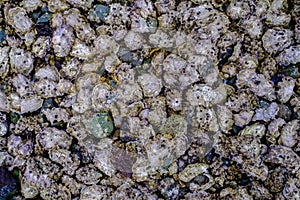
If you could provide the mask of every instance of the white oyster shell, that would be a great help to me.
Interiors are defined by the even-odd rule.
[[[56,29],[53,34],[52,43],[55,54],[59,57],[63,57],[68,55],[71,50],[74,40],[74,36],[72,27],[68,26],[61,26]]]
[[[31,28],[33,24],[32,20],[28,17],[25,9],[18,7],[14,7],[16,8],[9,9],[7,18],[9,23],[19,32],[23,33],[23,34],[29,31]]]
[[[33,112],[37,110],[42,107],[43,103],[43,99],[39,98],[41,97],[35,96],[31,96],[33,97],[26,97],[21,99],[21,103],[20,105],[21,109],[20,113],[22,114],[30,112]]]
[[[24,75],[28,75],[31,71],[33,68],[33,58],[30,52],[23,50],[25,49],[17,48],[12,48],[9,54],[10,61],[11,67],[13,72],[19,73],[23,73]]]

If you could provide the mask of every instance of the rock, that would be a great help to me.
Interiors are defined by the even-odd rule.
[[[28,97],[21,100],[21,106],[20,104],[21,110],[20,114],[28,113],[29,112],[33,112],[41,108],[43,104],[43,99],[41,99],[41,98],[37,96],[32,96],[34,97]]]
[[[288,77],[284,77],[281,82],[278,83],[279,89],[277,92],[278,99],[283,103],[284,103],[288,102],[291,97],[293,93],[293,90],[295,86],[295,80],[292,78]]]
[[[185,182],[189,182],[194,178],[200,174],[207,173],[207,171],[209,167],[208,165],[201,163],[197,163],[195,164],[191,164],[187,166],[184,170],[180,172],[178,176],[181,181]]]
[[[289,30],[285,29],[281,29],[277,28],[278,29],[268,29],[262,38],[264,48],[265,48],[267,52],[271,54],[275,54],[283,50],[289,46],[291,45],[291,40],[293,33]]]
[[[30,30],[33,24],[32,20],[28,17],[25,9],[18,7],[13,8],[9,9],[7,16],[7,22],[13,26],[16,30],[17,31],[23,34],[24,34]]]

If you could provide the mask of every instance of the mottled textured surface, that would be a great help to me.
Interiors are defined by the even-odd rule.
[[[299,38],[300,16],[300,3],[296,0],[188,0],[184,1],[168,0],[130,0],[126,1],[104,0],[32,0],[16,1],[0,0],[0,199],[61,199],[65,200],[124,199],[300,199],[300,78],[299,74],[300,58]]]

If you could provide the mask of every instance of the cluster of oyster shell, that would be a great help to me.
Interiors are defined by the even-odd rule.
[[[300,78],[299,74],[300,54],[300,3],[295,0],[257,0],[253,1],[239,0],[196,0],[186,1],[164,0],[134,0],[124,1],[102,0],[25,0],[18,2],[0,0],[0,165],[12,171],[18,170],[19,189],[13,198],[72,199],[210,199],[218,198],[239,199],[300,199]]]

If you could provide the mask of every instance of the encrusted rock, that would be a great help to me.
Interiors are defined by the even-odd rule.
[[[39,193],[39,188],[44,187],[42,186],[49,187],[50,187],[52,180],[48,178],[46,174],[41,174],[43,173],[39,170],[34,170],[33,166],[32,165],[26,167],[25,172],[23,176],[23,178],[21,182],[21,191],[25,198],[32,198],[36,197]]]
[[[279,106],[275,103],[272,103],[268,106],[270,107],[264,108],[260,108],[256,110],[255,114],[252,119],[254,121],[262,120],[266,121],[270,121],[270,120],[275,118],[277,115],[279,110]]]
[[[57,90],[57,84],[53,81],[46,79],[42,79],[34,83],[34,89],[38,95],[45,98],[54,97],[58,95]]]
[[[32,141],[28,140],[29,141],[23,141],[21,137],[16,135],[10,135],[8,139],[7,145],[8,151],[11,155],[16,156],[20,158],[22,157],[26,157],[30,156],[33,150],[33,146]]]
[[[293,93],[293,90],[295,86],[295,80],[289,77],[284,77],[281,82],[278,83],[279,87],[279,90],[277,92],[278,98],[282,103],[286,103],[291,97]]]
[[[56,147],[67,148],[69,147],[72,141],[70,140],[70,136],[64,131],[63,130],[59,130],[56,128],[53,127],[49,127],[45,129],[40,133],[39,133],[37,137],[37,141],[41,146],[42,149],[47,151],[51,149]]]
[[[37,9],[38,7],[42,6],[42,1],[40,0],[24,0],[26,1],[22,1],[22,5],[25,9],[29,11],[33,11]]]
[[[96,4],[89,12],[89,18],[91,21],[95,21],[99,22],[105,20],[105,18],[109,13],[109,7],[101,4]]]
[[[284,26],[284,27],[288,26],[291,20],[291,16],[290,15],[283,12],[269,11],[266,16],[266,24],[270,26]]]
[[[28,17],[25,9],[18,7],[13,8],[9,9],[7,16],[8,23],[9,23],[19,32],[23,33],[23,34],[29,31],[31,28],[33,24],[32,20]]]
[[[12,84],[16,89],[17,92],[20,96],[24,96],[32,93],[33,92],[32,89],[32,85],[30,81],[27,77],[22,74],[18,74],[18,75],[12,78],[11,80]]]
[[[124,40],[126,45],[129,49],[133,51],[136,50],[141,49],[143,45],[144,40],[141,34],[133,32],[134,31],[129,31],[125,37]]]
[[[113,190],[112,188],[104,186],[98,185],[91,185],[93,186],[84,187],[81,192],[80,199],[84,200],[97,199],[106,199],[110,197]]]
[[[50,38],[44,36],[37,38],[37,39],[33,44],[32,49],[32,53],[36,56],[41,58],[45,56],[50,47]]]
[[[85,43],[81,41],[76,39],[73,45],[72,50],[69,54],[80,59],[86,60],[87,59],[91,58],[93,55],[91,48],[85,44]]]
[[[74,41],[74,37],[73,30],[70,26],[60,26],[54,31],[52,41],[53,48],[56,55],[56,56],[61,57],[68,55],[71,50]]]
[[[267,135],[267,140],[274,144],[276,143],[276,139],[279,137],[280,133],[279,129],[285,124],[285,121],[281,118],[277,118],[279,119],[275,119],[270,122],[268,126],[268,131],[266,137]]]
[[[291,46],[287,48],[280,53],[276,59],[278,59],[276,60],[286,66],[291,64],[295,64],[300,62],[300,45],[296,45],[298,46]]]
[[[51,109],[47,109],[42,112],[45,114],[45,115],[48,121],[53,125],[55,123],[62,122],[67,123],[69,120],[69,114],[65,109],[59,108],[53,108]]]
[[[76,172],[76,179],[79,181],[84,183],[85,184],[92,185],[90,184],[95,184],[101,180],[99,179],[103,176],[102,175],[94,166],[87,166],[85,167],[79,168]]]
[[[107,113],[96,113],[89,116],[85,116],[89,119],[84,119],[83,122],[84,123],[86,128],[94,137],[99,138],[103,138],[108,136],[112,133],[114,129],[114,125],[111,116]]]
[[[153,74],[146,73],[148,74],[143,74],[138,77],[138,81],[142,87],[144,96],[149,97],[154,97],[158,95],[160,93],[162,86],[161,80],[157,79]]]
[[[281,144],[288,147],[292,147],[296,145],[297,142],[299,142],[298,135],[298,133],[297,133],[300,129],[300,121],[298,120],[293,120],[288,123],[282,128],[281,133],[279,140],[279,144]]]
[[[265,162],[268,162],[281,165],[281,166],[285,167],[290,170],[291,170],[292,173],[296,173],[299,169],[299,165],[300,159],[298,155],[290,148],[279,145],[272,145],[267,155],[265,155]]]
[[[282,168],[278,167],[279,168],[275,168],[275,170],[270,171],[268,178],[265,183],[265,185],[269,188],[271,192],[281,192],[285,184],[286,180],[286,170]]]
[[[115,172],[116,170],[114,166],[111,161],[111,157],[113,156],[112,152],[108,149],[102,149],[104,150],[99,150],[95,152],[94,161],[95,165],[100,171],[109,176],[112,176]]]
[[[71,194],[69,190],[65,186],[56,184],[51,184],[51,186],[49,188],[45,189],[43,189],[40,193],[41,198],[45,200],[50,199],[62,199],[71,200]]]
[[[49,12],[50,11],[54,13],[58,11],[67,10],[65,9],[69,8],[69,6],[66,2],[66,0],[49,0],[48,5]]]
[[[171,108],[176,111],[182,110],[183,104],[183,93],[178,90],[175,89],[167,91],[166,95],[167,105]]]
[[[61,178],[63,184],[68,188],[71,193],[71,194],[75,196],[80,195],[80,191],[83,186],[83,184],[79,183],[73,178],[69,176],[65,175]]]
[[[242,22],[242,26],[252,38],[260,38],[262,36],[263,32],[263,24],[260,18],[257,17],[253,15],[246,20],[245,20]],[[242,10],[241,12],[243,12]],[[245,10],[244,12],[246,12]]]
[[[200,174],[205,173],[207,173],[209,167],[205,164],[201,163],[197,163],[195,164],[191,164],[187,166],[184,170],[180,172],[178,176],[181,181],[188,182],[192,180],[194,178]]]
[[[26,75],[28,75],[31,71],[33,68],[33,59],[31,53],[20,48],[12,48],[9,54],[10,61],[11,67],[13,72],[18,73],[22,73]]]
[[[91,7],[91,6],[93,2],[93,0],[68,0],[66,1],[72,5],[76,6],[77,7],[84,8],[82,9],[86,10]]]
[[[38,79],[47,79],[51,81],[58,82],[59,80],[59,75],[57,69],[53,67],[47,66],[42,68],[41,68],[35,73],[35,77]]]
[[[156,47],[163,48],[170,48],[175,44],[173,44],[174,42],[172,37],[166,33],[161,30],[158,30],[155,34],[151,34],[149,37],[149,40],[150,44]]]
[[[300,198],[300,179],[298,178],[289,178],[287,181],[285,186],[283,190],[283,194],[285,198],[290,199],[296,199]]]
[[[64,149],[53,149],[49,151],[49,157],[52,161],[57,163],[63,166],[62,172],[64,172],[69,175],[73,175],[78,167],[80,163],[77,156],[73,154],[69,151]]]
[[[233,118],[233,115],[230,109],[229,110],[226,106],[222,106],[218,105],[217,108],[216,114],[218,118],[218,123],[221,130],[226,133],[231,129],[234,122],[232,118]]]
[[[252,136],[261,138],[265,135],[266,127],[262,124],[256,123],[250,126],[248,126],[244,129],[243,130],[240,134],[242,135],[240,136]]]
[[[74,58],[64,64],[62,67],[62,69],[60,71],[61,75],[66,78],[71,79],[71,80],[77,78],[77,77],[80,72],[81,66],[82,68],[81,63],[77,58]]]
[[[32,96],[30,97],[31,96],[27,97],[21,99],[20,108],[20,114],[28,113],[29,112],[33,112],[37,110],[42,107],[43,103],[43,99],[39,98],[41,97],[36,96]]]
[[[170,198],[178,196],[179,192],[179,185],[174,182],[176,181],[172,178],[167,177],[167,178],[164,179],[160,181],[160,187],[159,187],[162,194],[165,198]]]
[[[117,52],[119,48],[119,44],[115,42],[115,40],[113,38],[106,35],[100,35],[95,39],[94,44],[95,48],[94,51],[96,55],[103,56],[113,53]]]
[[[250,8],[247,2],[243,1],[237,1],[235,0],[231,2],[230,3],[228,7],[227,12],[231,18],[235,19],[235,20],[240,18],[242,19],[246,17],[250,11]]]
[[[124,184],[117,188],[112,195],[112,199],[118,199],[122,198],[129,199],[142,198],[142,192],[137,189],[132,187],[132,185],[128,183],[124,183]]]
[[[235,126],[236,125],[242,127],[245,125],[247,125],[251,120],[253,116],[254,112],[252,111],[241,111],[240,113],[236,114],[233,115],[234,119]]]
[[[262,39],[264,48],[265,48],[268,53],[275,54],[283,50],[287,47],[291,45],[291,38],[293,34],[292,33],[290,30],[282,29],[268,29],[266,33],[263,35]]]
[[[252,70],[243,70],[239,72],[238,76],[237,85],[240,87],[247,86],[253,92],[258,96],[265,96],[269,99],[274,99],[275,97],[275,93],[273,85],[274,84],[270,81],[266,80],[266,78],[261,74],[257,74]]]

